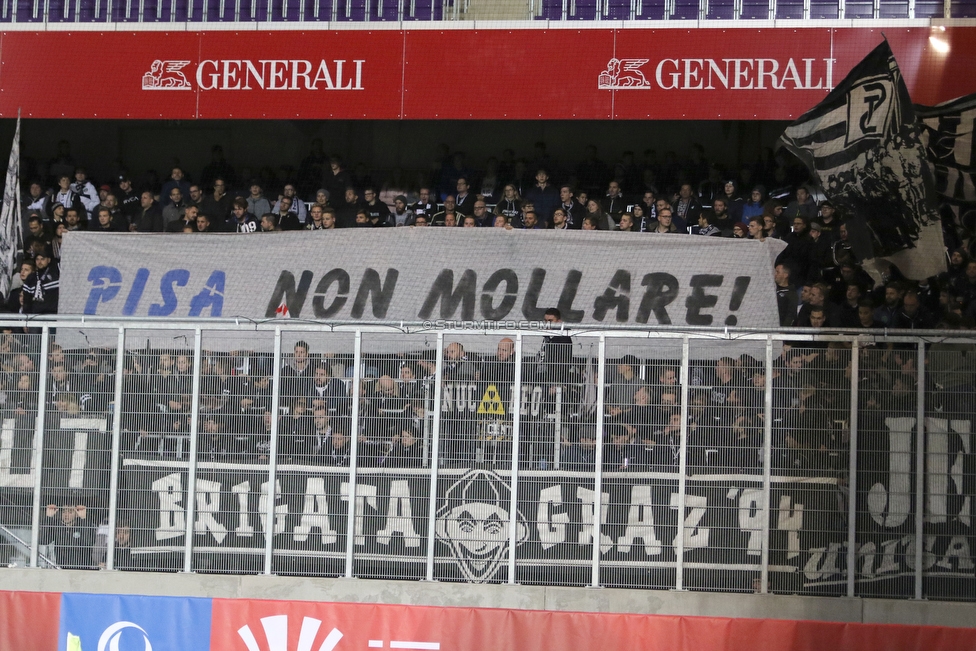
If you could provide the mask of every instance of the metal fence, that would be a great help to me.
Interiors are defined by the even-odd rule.
[[[0,0],[0,23],[51,24],[117,23],[124,24],[153,23],[158,24],[244,22],[279,23],[283,22],[332,23],[443,21],[698,21],[725,20],[952,19],[976,17],[976,3],[971,0],[501,0],[131,0]]]
[[[39,567],[292,575],[963,600],[976,600],[973,517],[976,477],[972,432],[976,403],[976,335],[964,332],[930,333],[924,337],[879,333],[822,334],[723,330],[431,330],[399,324],[367,326],[301,323],[77,321],[65,318],[46,322],[8,322],[0,339],[2,426],[0,435],[0,562]]]

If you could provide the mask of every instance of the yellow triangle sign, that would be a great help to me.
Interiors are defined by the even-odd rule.
[[[477,414],[482,415],[486,415],[505,416],[505,408],[497,388],[494,384],[490,384],[486,389],[477,410]]]

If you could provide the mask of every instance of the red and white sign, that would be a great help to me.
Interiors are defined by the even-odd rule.
[[[674,29],[385,30],[224,32],[8,32],[0,34],[0,117],[11,117],[21,108],[24,117],[214,119],[220,118],[475,119],[793,119],[819,102],[883,37],[874,28]],[[976,55],[976,27],[890,29],[886,32],[915,103],[933,104],[976,91],[969,68]],[[949,52],[936,51],[929,38],[939,39]],[[100,81],[112,80],[104,92],[91,92]],[[71,55],[83,56],[83,66],[72,63]]]
[[[800,621],[538,611],[365,604],[213,599],[211,649],[217,651],[332,651],[382,649],[403,649],[445,651],[614,651],[633,648],[643,651],[697,651],[715,649],[730,651],[794,651],[800,649],[831,649],[837,651],[957,651],[976,649],[972,630],[937,627],[877,625]]]

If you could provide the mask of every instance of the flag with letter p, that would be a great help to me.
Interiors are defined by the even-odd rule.
[[[803,161],[826,195],[851,222],[850,234],[863,233],[864,242],[851,242],[864,259],[886,258],[898,266],[907,278],[926,279],[945,269],[943,240],[939,215],[935,207],[933,177],[922,145],[914,111],[907,89],[889,45],[886,40],[878,46],[820,103],[789,126],[781,138],[785,146]]]

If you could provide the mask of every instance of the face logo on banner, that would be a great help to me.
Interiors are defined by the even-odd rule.
[[[181,70],[189,64],[189,60],[155,60],[152,64],[150,70],[142,76],[142,90],[192,90],[191,84]]]
[[[599,74],[598,89],[627,89],[650,88],[651,84],[646,78],[640,68],[647,63],[650,59],[622,59],[612,58],[607,65],[607,69]]]
[[[261,623],[266,641],[266,646],[262,647],[258,643],[250,627],[246,625],[239,629],[238,633],[249,651],[292,651],[288,649],[288,615],[277,615],[261,618]],[[302,621],[301,629],[297,645],[293,651],[311,651],[322,622],[316,618],[304,617]],[[319,647],[317,651],[332,651],[344,635],[337,629],[333,627]]]
[[[510,534],[510,489],[503,479],[491,471],[478,469],[467,473],[448,489],[438,512],[435,526],[437,539],[448,546],[461,573],[469,582],[480,583],[493,579],[508,551]],[[524,516],[516,512],[516,546],[522,543],[528,538],[528,529]]]

